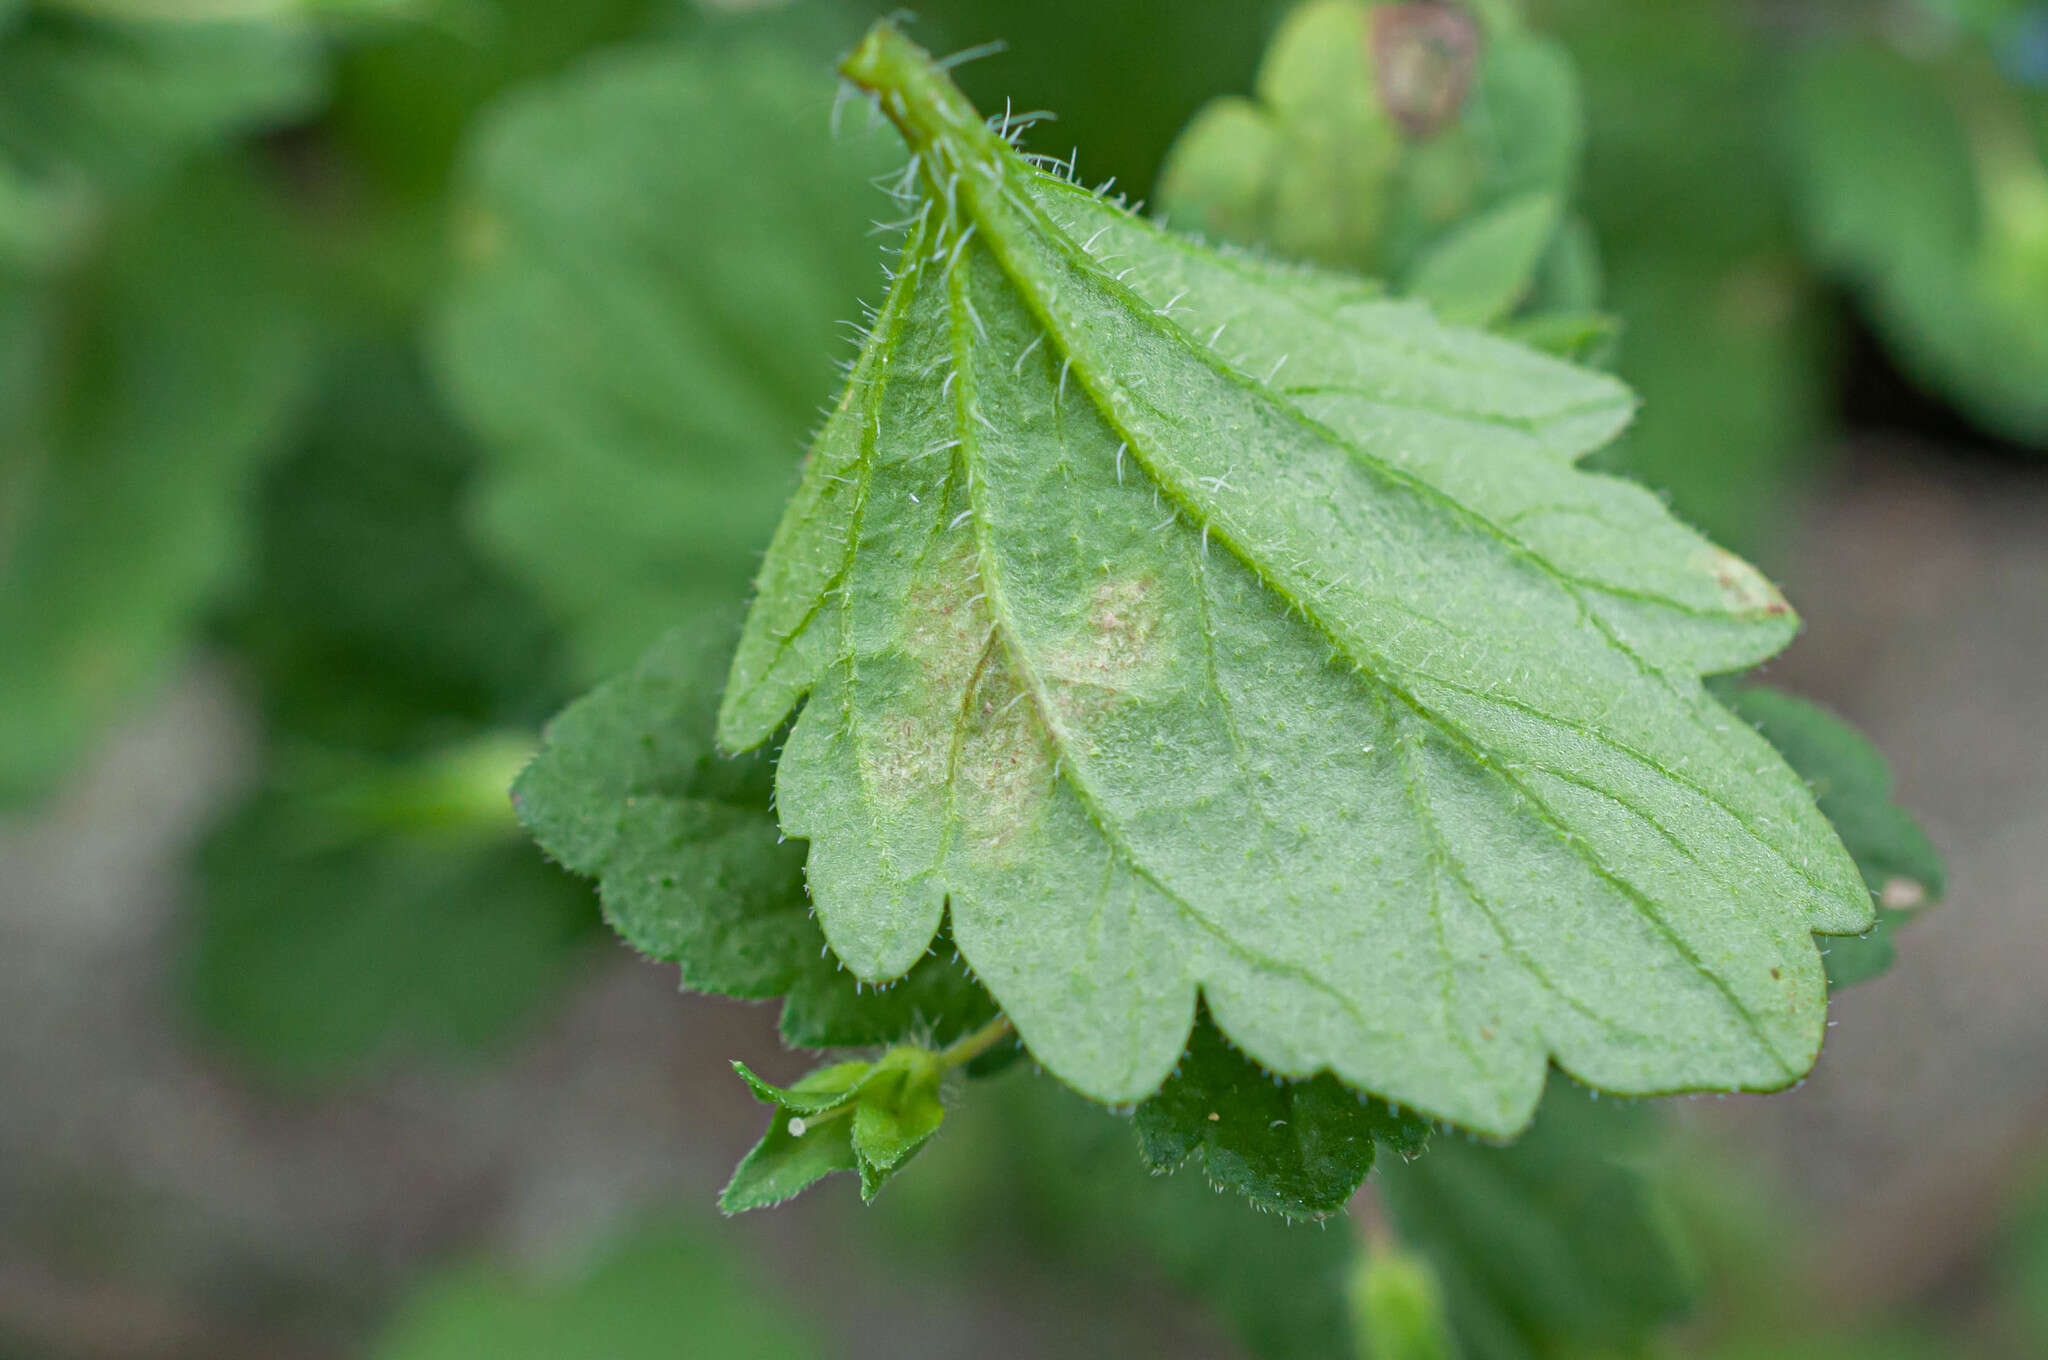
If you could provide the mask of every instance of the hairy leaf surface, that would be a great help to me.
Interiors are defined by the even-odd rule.
[[[685,988],[747,998],[787,995],[781,1019],[785,1039],[811,1047],[893,1043],[917,1034],[948,1041],[988,1021],[994,1006],[944,949],[935,950],[887,990],[863,989],[830,958],[804,896],[800,847],[782,843],[771,810],[769,764],[759,757],[723,760],[710,749],[722,653],[681,630],[664,640],[633,670],[577,701],[550,725],[542,750],[513,789],[516,809],[543,848],[569,869],[597,879],[606,918],[631,945],[651,957],[679,964]]]
[[[914,47],[884,27],[848,63],[905,130],[926,190],[895,286],[772,547],[725,696],[720,737],[733,750],[760,745],[808,693],[776,775],[783,829],[810,842],[809,885],[831,947],[863,979],[900,977],[927,949],[949,905],[957,944],[1045,1066],[1090,1095],[1115,1102],[1150,1094],[1181,1055],[1200,992],[1224,1032],[1270,1071],[1338,1077],[1423,1112],[1505,1134],[1527,1120],[1550,1056],[1601,1087],[1630,1091],[1787,1085],[1812,1065],[1826,998],[1812,931],[1861,931],[1871,908],[1855,869],[1800,781],[1754,732],[1705,695],[1699,675],[1751,665],[1785,644],[1795,620],[1760,574],[1679,526],[1647,492],[1570,466],[1626,422],[1630,400],[1615,382],[1434,320],[1346,281],[1192,247],[1030,166],[987,130]]]
[[[1293,1218],[1320,1218],[1339,1211],[1370,1173],[1380,1143],[1405,1156],[1419,1150],[1427,1136],[1426,1123],[1394,1113],[1384,1103],[1362,1096],[1326,1074],[1302,1082],[1280,1083],[1233,1050],[1206,1018],[1197,1022],[1185,1058],[1160,1090],[1138,1107],[1134,1119],[1142,1156],[1152,1171],[1174,1171],[1193,1159],[1212,1186],[1242,1194],[1259,1207]]]
[[[1857,730],[1817,705],[1762,685],[1716,687],[1724,702],[1763,734],[1812,788],[1819,807],[1838,832],[1878,903],[1874,927],[1867,935],[1825,941],[1825,959],[1830,985],[1840,988],[1873,978],[1888,970],[1894,958],[1893,932],[1919,910],[1942,900],[1947,878],[1940,854],[1911,815],[1892,800],[1892,776],[1883,758]]]

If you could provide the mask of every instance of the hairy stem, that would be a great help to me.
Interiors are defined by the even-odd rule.
[[[999,1015],[983,1027],[961,1038],[939,1052],[938,1057],[942,1069],[949,1070],[962,1066],[974,1060],[1014,1033],[1014,1027],[1007,1016]]]

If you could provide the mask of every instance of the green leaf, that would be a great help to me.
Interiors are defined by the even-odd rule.
[[[477,509],[485,547],[538,593],[570,638],[579,674],[594,680],[626,667],[668,627],[721,628],[741,595],[791,480],[804,433],[829,389],[834,334],[874,275],[863,234],[880,201],[866,182],[888,163],[879,135],[862,135],[856,118],[835,141],[827,122],[832,87],[824,72],[769,46],[717,50],[656,46],[610,55],[516,93],[482,122],[468,154],[462,272],[436,332],[437,366],[459,411],[482,438],[493,463]]]
[[[1760,661],[1792,636],[1791,611],[1760,574],[1680,527],[1646,491],[1571,468],[1628,418],[1619,385],[1317,273],[1206,252],[1030,167],[1004,147],[907,42],[882,28],[848,64],[906,129],[929,195],[890,296],[771,548],[720,713],[721,740],[732,750],[761,745],[808,693],[776,772],[782,828],[809,841],[808,884],[831,949],[863,980],[899,977],[925,953],[949,908],[957,947],[1046,1068],[1095,1099],[1126,1102],[1155,1091],[1183,1053],[1199,993],[1224,1033],[1268,1071],[1335,1076],[1403,1106],[1504,1135],[1526,1122],[1550,1058],[1607,1089],[1781,1088],[1810,1067],[1824,1027],[1824,975],[1810,933],[1866,930],[1869,894],[1803,785],[1763,741],[1706,696],[1697,677]]]
[[[1159,191],[1168,220],[1228,241],[1259,245],[1292,258],[1410,282],[1410,292],[1448,304],[1450,319],[1484,321],[1523,300],[1558,226],[1559,207],[1575,176],[1581,134],[1575,80],[1559,48],[1500,15],[1484,26],[1461,8],[1340,0],[1313,0],[1292,10],[1275,35],[1260,68],[1256,101],[1230,97],[1214,101],[1193,118],[1171,153]]]
[[[762,1139],[740,1163],[720,1196],[720,1207],[729,1215],[782,1204],[831,1174],[859,1170],[859,1161],[853,1146],[851,1118],[843,1116],[813,1128],[799,1116],[786,1116],[778,1109]]]
[[[1161,177],[1162,208],[1183,226],[1231,241],[1263,240],[1285,254],[1372,274],[1380,267],[1390,182],[1403,152],[1401,129],[1378,95],[1371,67],[1370,6],[1339,0],[1322,0],[1295,8],[1281,24],[1260,67],[1256,101],[1227,96],[1204,107],[1177,141]]]
[[[770,808],[771,773],[762,757],[724,760],[712,752],[711,735],[725,653],[686,630],[666,637],[636,668],[575,703],[550,725],[541,752],[515,783],[514,800],[520,816],[548,853],[572,871],[597,879],[607,920],[636,950],[679,965],[688,989],[756,999],[788,993],[781,1020],[787,1040],[809,1048],[894,1043],[921,1033],[945,1043],[988,1022],[994,1005],[945,949],[936,949],[885,991],[861,987],[830,958],[804,893],[801,847],[783,843]]]
[[[1873,930],[1867,935],[1824,942],[1830,986],[1843,987],[1883,974],[1894,960],[1892,932],[1919,910],[1940,901],[1946,892],[1945,869],[1938,851],[1909,813],[1892,801],[1892,777],[1881,755],[1852,727],[1812,703],[1764,686],[1748,685],[1719,688],[1723,702],[1759,730],[1811,787],[1821,811],[1836,829],[1879,905]]]
[[[1504,1147],[1440,1136],[1413,1162],[1388,1164],[1376,1182],[1403,1240],[1429,1259],[1442,1282],[1455,1330],[1468,1360],[1527,1360],[1559,1354],[1637,1354],[1651,1333],[1683,1312],[1692,1296],[1691,1271],[1677,1243],[1668,1209],[1641,1164],[1655,1142],[1657,1127],[1652,1108],[1602,1099],[1560,1080],[1553,1082],[1536,1122],[1518,1142]]]
[[[578,1360],[672,1360],[679,1354],[744,1357],[748,1360],[813,1360],[826,1352],[790,1299],[765,1290],[739,1269],[731,1244],[693,1227],[646,1227],[620,1238],[575,1270],[539,1276],[488,1262],[465,1263],[431,1277],[406,1300],[370,1353],[377,1360]]]
[[[1872,45],[1819,51],[1804,62],[1792,90],[1789,113],[1804,225],[1816,256],[1860,292],[1879,331],[1910,375],[1954,400],[1979,423],[2014,440],[2048,447],[2048,264],[2048,93],[2004,83],[1986,63],[1912,59]]]
[[[721,1206],[731,1214],[780,1203],[836,1171],[859,1170],[863,1199],[872,1201],[883,1185],[934,1135],[946,1116],[939,1085],[948,1065],[948,1055],[916,1045],[896,1046],[875,1061],[844,1061],[811,1072],[788,1088],[774,1087],[737,1062],[733,1065],[758,1099],[775,1107],[764,1137],[740,1164],[721,1197]]]
[[[565,981],[590,941],[594,915],[579,884],[546,865],[519,837],[502,792],[526,747],[517,741],[458,749],[437,764],[359,771],[259,793],[212,834],[201,851],[198,902],[183,977],[187,1005],[209,1034],[274,1081],[298,1085],[336,1081],[398,1056],[460,1057],[498,1045]]]
[[[775,1086],[760,1078],[742,1063],[734,1062],[734,1068],[758,1099],[798,1115],[819,1114],[848,1103],[872,1074],[874,1063],[863,1060],[851,1060],[811,1071],[787,1088]]]
[[[1326,1074],[1300,1082],[1279,1082],[1235,1051],[1205,1016],[1195,1027],[1186,1056],[1159,1091],[1139,1106],[1133,1118],[1142,1157],[1153,1172],[1169,1172],[1196,1159],[1211,1186],[1245,1195],[1255,1206],[1292,1218],[1320,1218],[1340,1211],[1370,1172],[1380,1143],[1406,1156],[1418,1152],[1428,1133],[1424,1122],[1399,1116],[1379,1101],[1363,1097]]]
[[[853,1145],[861,1163],[863,1198],[872,1199],[887,1176],[895,1171],[935,1133],[945,1117],[938,1084],[943,1071],[935,1054],[920,1047],[906,1046],[893,1049],[875,1064],[874,1071],[857,1096],[852,1128]]]
[[[201,610],[231,581],[245,553],[244,495],[252,470],[280,443],[302,391],[308,356],[302,319],[285,286],[267,211],[239,171],[217,166],[192,174],[116,228],[104,254],[77,277],[37,286],[0,280],[0,802],[44,792],[98,729],[140,698],[177,655]]]
[[[1430,244],[1411,268],[1403,291],[1430,304],[1442,319],[1455,323],[1485,326],[1501,321],[1522,305],[1534,283],[1538,268],[1562,225],[1562,202],[1554,193],[1538,192],[1517,197],[1473,216]]]

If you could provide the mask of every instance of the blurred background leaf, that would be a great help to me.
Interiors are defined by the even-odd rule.
[[[858,115],[836,142],[825,124],[834,86],[821,67],[769,47],[651,49],[600,61],[495,111],[479,134],[464,200],[463,275],[438,329],[437,364],[458,406],[493,456],[478,508],[481,541],[540,595],[570,639],[577,674],[589,681],[624,668],[667,626],[708,627],[742,597],[792,481],[808,427],[831,388],[836,329],[863,288],[877,284],[875,249],[862,230],[886,202],[867,183],[892,162],[880,134],[863,133]],[[692,140],[687,130],[709,125],[742,134]]]
[[[1986,428],[2015,442],[2048,448],[2048,91],[2005,80],[1991,56],[1972,43],[1916,57],[1870,42],[1825,47],[1804,56],[1788,94],[1788,131],[1805,234],[1817,263],[1848,283],[1900,365],[1918,381],[1949,398]]]
[[[307,334],[284,275],[274,213],[239,164],[213,162],[151,192],[147,205],[113,226],[94,258],[60,280],[0,282],[0,436],[7,452],[0,469],[0,801],[44,791],[107,721],[159,678],[212,598],[246,563],[248,482],[288,429],[307,379]]]
[[[611,1243],[583,1269],[550,1278],[486,1263],[454,1267],[423,1285],[372,1352],[377,1360],[468,1360],[486,1355],[499,1360],[670,1360],[685,1354],[769,1360],[807,1360],[827,1354],[782,1294],[754,1283],[719,1244],[690,1229],[650,1227]]]

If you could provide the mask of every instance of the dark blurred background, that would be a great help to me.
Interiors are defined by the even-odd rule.
[[[794,1076],[767,1008],[689,996],[601,929],[589,890],[541,862],[502,798],[547,716],[675,625],[728,628],[847,342],[836,324],[879,295],[876,176],[900,158],[857,101],[835,111],[831,61],[884,5],[818,0],[0,0],[0,1356],[87,1358],[498,1354],[980,1356],[1335,1354],[1315,1327],[1267,1326],[1244,1296],[1326,1268],[1323,1227],[1287,1227],[1138,1171],[1123,1127],[1015,1073],[867,1211],[838,1183],[774,1212],[721,1221],[710,1206],[761,1119],[726,1061]],[[1698,1240],[1704,1297],[1667,1345],[1684,1355],[2048,1355],[2048,6],[2020,0],[1544,0],[1522,8],[1572,54],[1584,107],[1577,201],[1597,243],[1613,365],[1644,394],[1644,416],[1611,459],[1783,581],[1807,628],[1767,678],[1836,710],[1870,735],[1949,863],[1948,899],[1902,931],[1890,973],[1844,993],[1815,1077],[1785,1097],[1679,1100],[1657,1176]],[[982,107],[1057,110],[1030,142],[1143,197],[1182,126],[1212,95],[1247,92],[1283,4],[1249,0],[929,0],[913,32],[939,52],[1008,41],[958,74]],[[1129,1251],[1102,1236],[1105,1213],[1138,1225]]]

